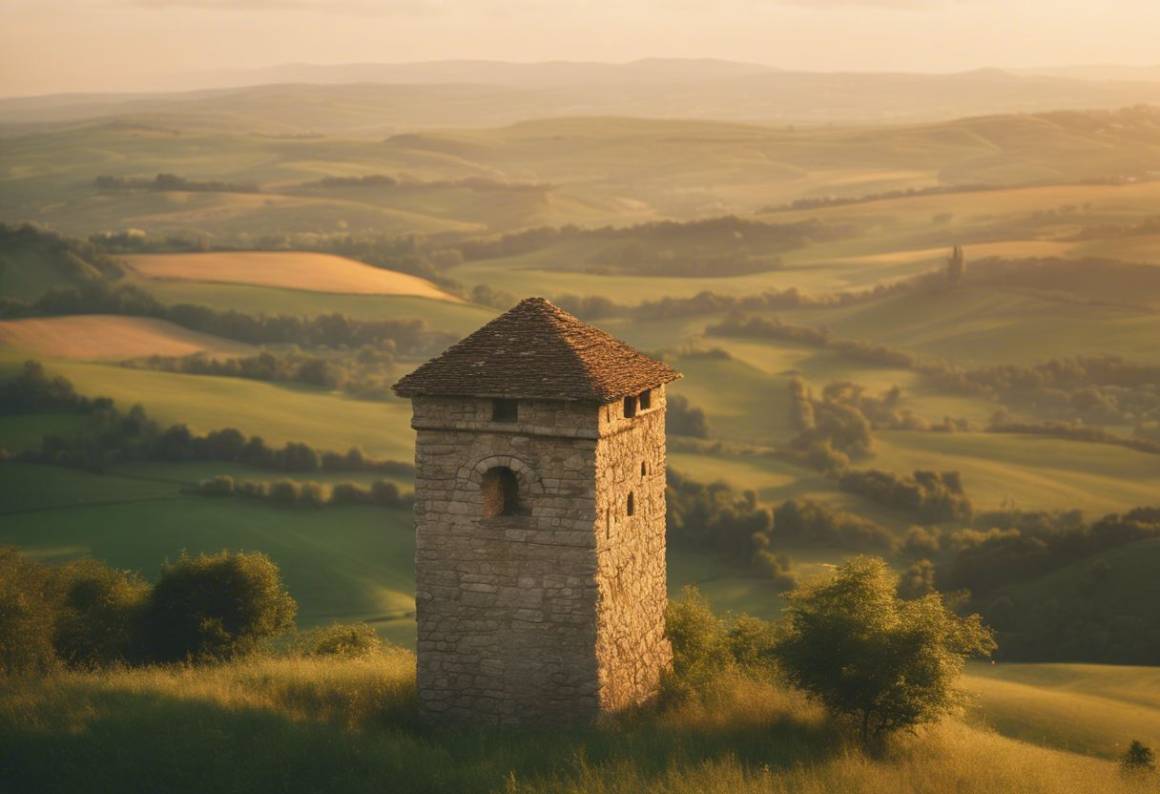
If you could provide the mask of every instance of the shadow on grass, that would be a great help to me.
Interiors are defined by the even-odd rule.
[[[731,758],[748,767],[783,768],[830,757],[845,745],[827,722],[787,715],[718,720],[703,714],[691,720],[645,711],[594,728],[526,731],[473,730],[447,731],[421,726],[414,713],[413,698],[365,716],[358,726],[343,726],[333,703],[297,702],[294,709],[224,705],[215,701],[150,692],[60,686],[34,706],[18,696],[0,706],[0,778],[13,792],[385,792],[482,792],[502,790],[512,772],[517,780],[574,782],[583,767],[630,765],[640,780],[658,780],[666,771]]]

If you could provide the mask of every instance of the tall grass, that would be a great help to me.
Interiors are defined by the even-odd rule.
[[[267,791],[292,792],[757,792],[1129,792],[1148,789],[1121,778],[1114,763],[1025,745],[952,722],[894,741],[879,758],[866,755],[818,709],[795,693],[744,679],[729,679],[707,698],[663,711],[643,710],[589,729],[447,731],[423,726],[417,717],[412,654],[394,649],[362,659],[257,658],[206,668],[173,667],[75,673],[0,682],[0,789],[23,792],[236,792]]]

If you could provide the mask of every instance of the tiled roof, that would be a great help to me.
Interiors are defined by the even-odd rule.
[[[399,396],[477,396],[583,400],[609,402],[680,378],[681,374],[664,363],[648,357],[606,333],[587,324],[543,298],[528,298],[395,383],[394,390]]]

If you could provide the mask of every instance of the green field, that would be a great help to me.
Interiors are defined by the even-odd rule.
[[[1114,758],[1121,756],[1133,738],[1153,747],[1160,742],[1160,668],[1062,664],[974,664],[969,667],[964,686],[973,699],[970,717],[1006,736],[1071,752]]]
[[[369,620],[393,641],[413,644],[413,531],[410,511],[365,507],[329,507],[315,510],[278,508],[237,498],[216,499],[183,494],[179,483],[140,475],[95,475],[50,467],[0,463],[4,507],[0,543],[19,546],[29,555],[49,561],[92,556],[116,566],[156,576],[162,563],[185,553],[215,552],[224,548],[266,552],[280,567],[289,589],[300,603],[300,624],[310,626],[340,620]],[[206,473],[203,466],[191,474]]]
[[[762,509],[804,497],[879,522],[893,537],[874,540],[898,572],[925,555],[942,570],[972,537],[966,515],[931,528],[941,545],[901,547],[921,510],[887,506],[839,489],[837,476],[789,460],[799,421],[788,385],[799,377],[816,401],[829,383],[850,382],[875,397],[899,386],[898,408],[932,424],[965,418],[958,433],[891,429],[917,426],[889,416],[872,429],[873,452],[851,463],[907,477],[918,470],[958,473],[973,510],[1080,511],[1089,519],[1160,503],[1160,454],[1042,435],[984,432],[999,412],[1033,423],[1070,411],[1094,428],[1143,439],[1160,425],[1160,350],[1160,112],[1150,109],[994,116],[932,123],[779,126],[723,121],[598,117],[527,120],[548,96],[475,95],[475,125],[455,128],[466,87],[446,90],[447,108],[421,88],[297,86],[198,96],[153,109],[149,98],[124,99],[139,114],[0,131],[0,222],[36,221],[70,239],[8,229],[0,256],[0,310],[11,340],[0,354],[0,387],[31,357],[89,397],[110,396],[122,410],[139,403],[159,425],[184,424],[197,434],[232,426],[275,447],[291,442],[407,463],[415,459],[408,401],[353,399],[338,379],[334,391],[301,385],[303,371],[277,371],[279,381],[181,374],[117,362],[192,346],[213,351],[317,356],[377,383],[403,376],[419,357],[479,328],[501,309],[454,300],[466,295],[496,306],[528,296],[608,299],[579,311],[600,327],[682,371],[671,391],[705,414],[707,438],[669,435],[668,468],[689,478],[754,491]],[[126,768],[147,786],[176,770],[178,791],[274,782],[287,791],[324,787],[479,790],[665,791],[1131,791],[1112,764],[1133,737],[1160,748],[1160,668],[1070,664],[972,664],[964,681],[973,699],[965,714],[872,758],[842,744],[814,707],[771,687],[656,725],[645,720],[589,733],[520,738],[540,756],[493,736],[444,742],[410,728],[411,657],[397,650],[387,659],[334,663],[265,658],[244,666],[61,674],[0,696],[0,775],[6,746],[18,746],[25,780],[44,778],[62,747],[60,790],[123,782]],[[218,474],[251,481],[391,482],[410,492],[408,477],[371,472],[290,474],[232,463],[110,463],[105,474],[7,460],[53,435],[78,436],[96,424],[49,401],[44,412],[0,414],[0,543],[47,562],[93,558],[155,578],[166,559],[226,548],[266,552],[279,566],[306,629],[336,621],[367,621],[395,644],[415,646],[413,513],[375,507],[284,508],[265,501],[198,496],[195,485]],[[1159,595],[1160,540],[1133,537],[1042,569],[1033,554],[1023,576],[965,602],[989,617],[1013,648],[1044,624],[1089,641],[1009,658],[1135,661],[1115,652],[1144,648]],[[156,305],[100,304],[144,316],[48,317],[38,300],[50,291],[99,285],[110,302],[120,285],[142,289],[164,305],[191,304],[223,312],[421,322],[430,334],[395,359],[386,351],[356,372],[361,349],[247,345],[173,325]],[[1041,389],[1033,397],[951,391],[913,361],[876,366],[831,346],[708,334],[735,311],[814,329],[962,370],[1006,364],[1029,368],[1062,357],[1117,355],[1137,368],[1121,382]],[[198,273],[192,251],[362,252],[381,267],[434,280],[455,299],[344,293],[305,257],[292,282],[232,271],[226,284]],[[695,584],[718,612],[779,618],[788,600],[748,557],[728,559],[674,537],[667,547],[669,593]],[[191,265],[173,278],[116,272],[100,250],[180,256]],[[828,575],[860,542],[790,549],[800,582]],[[157,190],[143,185],[157,173],[243,184],[243,190]],[[230,771],[276,755],[288,760],[259,779],[230,778]],[[952,245],[966,250],[962,276],[917,278],[944,270]],[[395,127],[419,103],[432,128]],[[96,187],[99,175],[144,180],[136,187]],[[176,724],[182,752],[154,739]],[[763,292],[791,290],[812,300],[758,299]],[[222,320],[219,333],[251,338]]]
[[[0,545],[15,545],[34,558],[53,562],[87,556],[155,577],[162,562],[186,553],[212,552],[225,548],[266,552],[279,566],[290,591],[300,603],[299,622],[305,627],[337,621],[368,620],[392,641],[413,647],[413,521],[410,511],[365,507],[282,508],[237,498],[211,498],[189,494],[183,487],[219,472],[244,480],[268,480],[284,476],[227,464],[134,464],[103,475],[39,465],[0,463]],[[697,551],[670,549],[670,590],[675,594],[690,583],[702,589],[718,608],[776,618],[785,602],[767,580]],[[803,573],[816,572],[842,556],[830,554],[804,560]],[[317,481],[356,481],[366,476],[334,475],[299,477]]]
[[[432,328],[465,335],[496,315],[496,311],[475,305],[400,296],[348,295],[245,285],[141,279],[132,282],[145,289],[166,304],[191,304],[209,306],[222,311],[230,310],[250,313],[285,314],[309,317],[325,314],[340,313],[355,319],[370,321],[387,320],[423,320]]]
[[[198,434],[233,426],[250,435],[260,435],[270,444],[281,445],[291,441],[303,442],[320,450],[344,451],[355,446],[374,457],[402,461],[412,460],[413,434],[409,428],[410,406],[402,401],[375,402],[353,399],[305,387],[293,387],[243,379],[180,374],[77,362],[52,361],[49,369],[70,379],[82,393],[110,397],[124,408],[140,402],[151,417],[164,424],[183,423]]]

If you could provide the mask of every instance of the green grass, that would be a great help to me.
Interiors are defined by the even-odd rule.
[[[681,356],[673,363],[685,376],[673,388],[673,393],[684,395],[694,407],[700,407],[706,412],[711,434],[724,439],[763,444],[783,443],[794,434],[791,413],[791,401],[784,379],[775,378],[746,363],[729,359],[700,356]]]
[[[249,313],[284,314],[303,316],[338,313],[360,320],[425,320],[431,328],[464,336],[497,315],[495,310],[471,304],[461,304],[415,297],[324,293],[272,287],[147,279],[134,279],[134,283],[168,304],[189,303],[207,306],[220,310],[231,310]]]
[[[389,638],[409,646],[414,643],[413,604],[414,529],[411,511],[365,507],[328,507],[314,510],[282,508],[238,498],[212,498],[183,493],[183,487],[219,472],[250,480],[280,479],[286,476],[222,463],[122,465],[103,475],[57,467],[0,462],[0,545],[14,545],[38,559],[55,560],[92,556],[119,568],[134,569],[155,577],[161,563],[182,553],[213,552],[225,548],[264,551],[278,563],[290,590],[300,604],[300,623],[310,626],[335,620],[371,620]],[[702,587],[716,608],[774,617],[784,604],[765,579],[699,552],[677,548],[670,550],[670,588],[675,594],[688,583]],[[299,480],[336,481],[359,480],[358,475],[299,475]],[[803,573],[831,559],[824,557],[808,560]]]
[[[779,687],[738,681],[726,686],[708,707],[690,706],[606,721],[601,727],[526,731],[438,731],[415,726],[414,659],[398,652],[359,660],[261,658],[203,669],[148,669],[52,675],[0,689],[0,761],[16,790],[73,791],[153,791],[160,780],[168,791],[378,792],[383,790],[441,792],[568,792],[712,794],[857,791],[872,794],[955,791],[963,794],[1017,792],[1097,794],[1145,791],[1120,777],[1112,762],[1023,743],[950,721],[913,737],[900,737],[876,758],[859,751],[811,705]]]
[[[300,601],[299,623],[310,626],[337,620],[370,620],[391,640],[413,645],[413,528],[411,511],[364,507],[329,507],[314,510],[279,508],[238,498],[211,498],[180,494],[178,483],[79,472],[24,464],[1,464],[0,475],[6,512],[0,525],[0,544],[15,545],[34,557],[51,561],[93,556],[116,567],[136,570],[155,578],[162,562],[186,552],[195,553],[229,549],[267,552],[279,566],[290,591]]]
[[[1158,354],[1154,341],[1160,333],[1160,315],[1151,311],[1103,305],[1086,305],[1078,300],[1062,300],[1031,291],[1011,288],[971,287],[931,294],[908,294],[845,309],[783,313],[789,321],[830,327],[837,337],[876,343],[929,357],[946,359],[963,366],[983,366],[1001,364],[1031,364],[1058,357],[1111,353],[1142,361],[1156,362]]]
[[[85,423],[85,417],[68,414],[32,414],[0,416],[0,447],[11,453],[16,453],[40,448],[43,437],[49,434],[68,435],[81,429]]]
[[[0,515],[6,516],[5,522],[21,520],[12,516],[73,509],[77,507],[130,504],[169,500],[177,497],[179,490],[178,484],[139,477],[123,476],[102,476],[63,467],[6,462],[0,464]]]
[[[302,482],[333,483],[356,483],[367,485],[379,480],[387,480],[393,482],[406,492],[413,489],[413,478],[373,471],[347,471],[285,472],[257,468],[238,463],[208,462],[174,463],[144,462],[115,465],[110,473],[127,477],[138,477],[186,485],[195,485],[206,479],[219,475],[227,475],[238,481],[269,482],[286,479]]]
[[[896,431],[879,433],[876,455],[866,465],[906,474],[918,468],[959,471],[976,510],[998,509],[1004,506],[1030,510],[1064,510],[1078,508],[1093,517],[1138,506],[1155,504],[1160,498],[1160,457],[1120,447],[1035,436],[979,433],[940,434]]]
[[[180,374],[77,362],[53,361],[48,365],[51,372],[67,377],[83,395],[112,397],[123,409],[140,402],[151,417],[163,424],[184,423],[197,433],[234,426],[248,435],[261,435],[269,444],[280,445],[290,441],[303,442],[320,450],[344,451],[357,445],[372,457],[409,462],[413,457],[413,432],[410,428],[410,403],[398,400],[380,402],[351,399],[338,394],[242,379]]]
[[[1160,668],[1057,664],[974,664],[969,667],[965,687],[974,700],[971,711],[972,720],[989,726],[1006,736],[1063,750],[1115,759],[1122,755],[1131,740],[1137,739],[1152,747],[1160,746]]]

